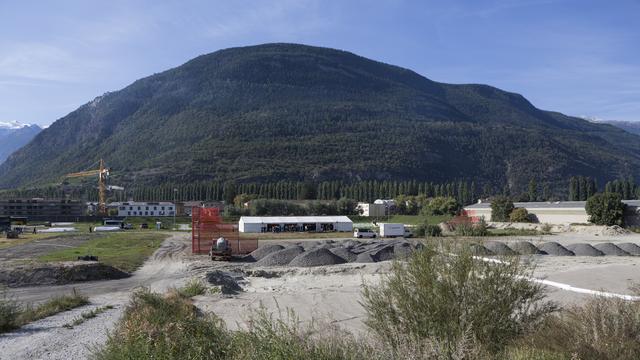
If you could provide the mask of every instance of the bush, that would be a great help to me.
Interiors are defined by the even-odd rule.
[[[434,197],[428,201],[427,205],[423,208],[422,213],[424,216],[445,215],[455,215],[459,209],[459,205],[454,198],[450,197]]]
[[[416,236],[423,237],[438,237],[442,236],[442,230],[439,225],[427,224],[426,223],[420,225],[416,227],[415,234]]]
[[[0,300],[0,334],[18,328],[20,325],[18,319],[20,312],[20,308],[18,304],[14,301],[3,296]]]
[[[589,216],[589,221],[597,225],[605,225],[610,226],[617,225],[622,226],[624,218],[624,210],[625,206],[620,195],[616,193],[599,193],[589,198],[586,203],[586,211]]]
[[[599,359],[610,360],[640,359],[640,303],[613,298],[595,297],[582,306],[574,306],[557,316],[551,317],[530,337],[523,340],[524,345],[550,352],[564,354],[567,359],[571,356],[584,360]]]
[[[208,288],[202,280],[195,278],[193,278],[186,283],[184,287],[177,290],[182,296],[190,298],[195,296],[202,295],[206,293]]]
[[[476,223],[466,222],[455,225],[454,230],[456,235],[463,236],[486,236],[489,234],[487,225],[484,220],[480,220],[480,222]]]
[[[19,323],[22,325],[48,317],[58,313],[66,311],[89,304],[89,300],[86,296],[82,295],[74,289],[70,295],[64,295],[53,298],[45,302],[34,308],[32,307],[27,307],[21,311],[19,318]]]
[[[528,211],[524,208],[514,208],[511,212],[509,216],[510,221],[512,222],[523,223],[527,223],[531,222],[531,220]]]
[[[491,221],[498,222],[505,222],[509,221],[510,214],[514,210],[514,206],[512,201],[508,197],[502,196],[497,196],[492,200],[491,205]]]
[[[446,356],[462,358],[485,351],[492,354],[498,354],[510,343],[532,330],[556,308],[554,304],[544,301],[543,287],[524,278],[531,275],[531,270],[522,266],[515,258],[513,262],[493,263],[475,260],[469,250],[457,250],[442,243],[439,251],[429,246],[412,256],[406,264],[395,263],[389,276],[379,285],[363,287],[363,305],[368,315],[367,324],[390,348],[397,348],[400,344],[394,341],[396,334],[404,334],[407,338],[427,340],[440,345]],[[459,344],[474,345],[461,356]]]

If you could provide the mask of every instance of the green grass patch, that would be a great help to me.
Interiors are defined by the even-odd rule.
[[[207,293],[208,288],[205,283],[201,279],[194,278],[187,282],[184,287],[178,289],[178,293],[183,296],[189,298]]]
[[[424,223],[425,221],[429,224],[438,224],[442,222],[450,220],[453,217],[449,215],[436,215],[432,216],[412,215],[392,215],[389,217],[374,217],[352,216],[348,217],[355,223],[366,223],[370,222],[385,223],[402,223],[408,225],[419,225]]]
[[[531,236],[548,235],[551,233],[536,230],[532,229],[516,229],[509,228],[505,229],[488,229],[488,233],[487,236]]]
[[[90,311],[82,312],[80,316],[69,323],[62,326],[69,329],[70,329],[83,323],[87,320],[93,318],[102,313],[115,307],[111,305],[105,305],[107,306],[98,307]]]
[[[89,302],[87,297],[78,293],[74,290],[71,294],[52,298],[46,302],[34,307],[30,306],[22,307],[13,300],[4,298],[0,300],[0,333],[4,333],[41,319],[88,304]]]
[[[105,236],[93,239],[80,246],[57,251],[38,257],[37,260],[44,262],[69,261],[77,260],[77,256],[88,255],[92,255],[97,256],[102,263],[115,267],[123,271],[132,272],[142,265],[147,258],[157,249],[168,236],[166,233],[152,232],[120,232],[116,233],[105,233]]]

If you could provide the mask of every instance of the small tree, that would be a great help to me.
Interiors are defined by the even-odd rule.
[[[609,226],[616,225],[622,226],[624,218],[624,210],[625,206],[623,202],[620,194],[614,193],[600,193],[590,197],[587,201],[586,206],[586,211],[589,216],[589,221],[598,225],[605,225]]]
[[[510,221],[513,222],[526,223],[531,222],[531,220],[528,211],[524,208],[515,208],[510,214]]]
[[[422,213],[427,216],[434,215],[454,215],[457,211],[459,209],[459,205],[454,198],[450,197],[433,197],[423,209]]]
[[[504,222],[509,221],[509,217],[514,208],[513,203],[510,198],[503,196],[498,196],[492,200],[491,205],[492,214],[491,217],[491,221],[500,222]]]

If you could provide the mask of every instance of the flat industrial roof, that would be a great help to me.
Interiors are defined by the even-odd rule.
[[[301,223],[353,223],[347,216],[278,216],[262,217],[242,216],[239,222],[248,223],[270,224]]]

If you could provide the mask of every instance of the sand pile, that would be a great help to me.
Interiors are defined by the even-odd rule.
[[[518,255],[518,253],[514,251],[505,244],[501,242],[495,241],[484,242],[484,247],[495,254],[495,255],[504,256],[509,256]]]
[[[509,245],[511,249],[522,255],[544,255],[547,254],[536,247],[536,246],[529,242],[525,241],[520,241],[518,242],[512,243]]]
[[[631,255],[640,255],[640,248],[637,244],[631,243],[619,243],[621,244],[617,244],[617,247]]]
[[[251,257],[257,261],[274,252],[284,249],[284,247],[280,245],[269,244],[267,245],[261,246],[249,254]]]
[[[539,246],[539,250],[544,251],[546,254],[554,256],[574,256],[575,254],[571,251],[556,242],[547,242]]]
[[[605,255],[612,256],[629,256],[630,254],[612,243],[598,243],[600,244],[595,244],[594,247],[595,248],[600,251]]]
[[[336,255],[327,249],[325,248],[317,248],[305,252],[299,255],[290,262],[289,266],[303,267],[322,266],[339,264],[347,262],[344,259]]]
[[[278,251],[273,252],[267,255],[260,260],[256,262],[256,266],[283,266],[287,265],[295,258],[299,255],[304,252],[304,248],[298,245],[294,246],[288,247]]]
[[[571,251],[577,256],[604,256],[604,253],[590,245],[585,243],[576,243],[578,244],[573,244],[567,245],[567,249]]]

